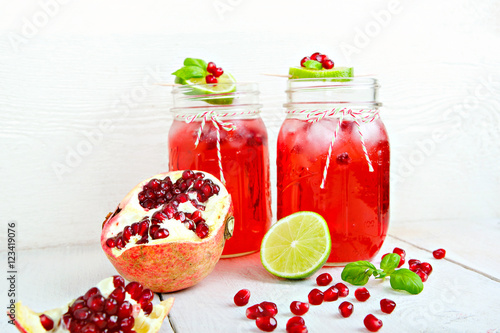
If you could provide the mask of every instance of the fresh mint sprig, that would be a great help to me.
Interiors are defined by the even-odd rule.
[[[384,256],[378,270],[374,265],[367,261],[358,261],[347,264],[344,268],[341,275],[342,280],[343,280],[354,285],[365,285],[372,275],[378,279],[382,279],[388,276],[390,277],[390,283],[392,288],[398,290],[404,290],[412,294],[419,294],[424,288],[422,281],[418,275],[406,268],[396,269],[399,264],[401,258],[399,254],[395,253],[391,253]]]
[[[186,58],[184,61],[184,66],[171,74],[185,81],[189,80],[193,78],[201,78],[207,76],[207,64],[204,60],[200,59],[192,58]]]

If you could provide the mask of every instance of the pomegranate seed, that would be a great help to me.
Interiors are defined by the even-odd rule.
[[[76,300],[71,306],[69,311],[70,313],[74,313],[75,311],[84,307],[85,307],[86,303],[87,302],[82,299],[78,299],[80,300]]]
[[[113,276],[113,284],[115,288],[120,287],[120,286],[123,287],[125,286],[125,282],[124,278],[118,275],[114,275],[116,276]]]
[[[263,315],[263,310],[259,303],[254,305],[246,309],[246,317],[249,319],[255,319]]]
[[[316,59],[317,61],[321,63],[325,61],[326,60],[328,60],[328,57],[326,55],[322,54],[321,54],[317,56]]]
[[[135,320],[134,317],[130,316],[121,320],[120,324],[120,328],[125,332],[130,332],[132,329],[134,325]]]
[[[309,303],[302,302],[298,301],[293,301],[290,305],[290,310],[294,315],[299,316],[303,315],[308,312],[309,308]]]
[[[48,316],[44,314],[41,314],[40,316],[40,320],[41,324],[46,331],[52,330],[51,329],[54,327],[54,323],[52,319]]]
[[[395,307],[396,307],[396,303],[394,301],[385,298],[380,301],[380,305],[381,311],[388,314],[392,313]]]
[[[122,237],[117,237],[115,241],[116,243],[116,248],[118,249],[122,249],[126,244]]]
[[[189,220],[188,220],[184,222],[183,221],[184,226],[189,230],[195,230],[195,225],[193,221]]]
[[[364,319],[364,321],[363,321],[366,328],[371,332],[377,332],[383,325],[382,321],[377,318],[373,315],[372,314],[368,314]]]
[[[134,281],[135,282],[131,282],[125,287],[125,291],[130,294],[131,298],[137,301],[140,297],[143,290],[143,286],[139,283]]]
[[[153,239],[163,239],[168,237],[169,235],[169,231],[167,229],[161,228],[154,233]]]
[[[320,54],[321,56],[321,53],[317,52],[313,53],[310,57],[311,61],[312,60],[318,61],[317,58]]]
[[[114,248],[116,246],[115,239],[113,238],[108,238],[106,241],[106,245],[110,248]]]
[[[329,59],[326,59],[321,62],[322,63],[322,67],[325,69],[332,69],[334,67],[334,63],[333,61]]]
[[[433,250],[433,255],[435,259],[442,259],[444,258],[446,254],[446,250],[441,248],[442,249],[438,249],[434,251]]]
[[[99,289],[96,287],[92,287],[94,288],[89,289],[85,294],[83,298],[86,301],[92,296],[100,293]]]
[[[348,153],[346,152],[339,154],[336,159],[338,164],[341,165],[346,165],[350,163],[351,161],[351,159]]]
[[[148,315],[152,312],[153,308],[153,304],[150,302],[148,303],[142,307],[143,310],[146,315]]]
[[[62,317],[62,321],[66,327],[70,327],[72,319],[72,317],[70,313],[65,313]]]
[[[205,78],[206,83],[209,84],[214,84],[218,83],[218,81],[216,77],[212,75],[207,75]]]
[[[335,288],[337,288],[339,296],[340,297],[347,297],[349,294],[349,290],[347,286],[345,284],[341,283],[337,283],[335,286]]]
[[[202,214],[200,210],[197,210],[193,212],[191,216],[191,220],[196,223],[197,222],[199,222],[202,218]]]
[[[308,297],[309,303],[312,305],[319,305],[323,303],[324,299],[324,294],[320,290],[315,288],[309,292]]]
[[[95,324],[93,323],[87,323],[86,325],[82,327],[81,331],[78,332],[82,333],[97,333],[99,332]]]
[[[200,190],[203,184],[203,180],[202,179],[198,179],[194,182],[193,187],[196,190]]]
[[[122,303],[124,300],[126,295],[125,294],[126,291],[125,288],[124,288],[120,286],[120,287],[115,288],[111,294],[110,293],[109,298],[115,299],[118,303]]]
[[[287,329],[287,333],[308,333],[307,327],[304,325],[296,324],[291,326]]]
[[[406,252],[402,249],[397,247],[393,249],[393,253],[399,254],[401,258],[398,266],[397,266],[398,268],[402,266],[405,262]]]
[[[154,236],[156,232],[160,229],[160,226],[158,225],[151,225],[151,227],[149,229],[149,234],[153,240],[154,238],[155,240]]]
[[[182,193],[178,195],[176,199],[180,202],[178,203],[184,203],[188,201],[189,199],[188,195],[186,193]],[[179,213],[183,213],[184,214],[183,212],[179,212]]]
[[[129,242],[129,241],[132,236],[132,230],[131,226],[127,226],[124,228],[123,235],[124,236],[122,236],[125,242]]]
[[[295,316],[291,318],[287,321],[286,327],[287,331],[288,331],[290,327],[297,325],[305,325],[305,322],[303,318],[299,316]]]
[[[416,259],[410,259],[408,263],[409,263],[409,269],[412,271],[416,271],[419,267],[420,269],[420,265],[422,263],[418,260]]]
[[[263,316],[269,316],[273,317],[277,315],[278,311],[277,305],[276,304],[272,302],[264,301],[265,302],[261,302],[260,305],[263,310]]]
[[[338,289],[334,286],[333,286],[329,288],[324,292],[324,300],[325,302],[329,302],[336,301],[339,297],[339,293]]]
[[[198,173],[195,173],[195,179],[203,179],[205,177],[204,173],[200,172],[196,172]]]
[[[138,303],[140,303],[142,308],[148,303],[152,301],[154,297],[154,293],[149,289],[144,289],[141,294],[139,298]]]
[[[263,317],[258,317],[256,320],[256,326],[261,330],[267,332],[271,332],[275,330],[277,326],[277,322],[275,318],[271,316],[261,316]]]
[[[332,282],[332,276],[328,273],[324,273],[320,275],[316,278],[317,285],[320,286],[326,286]]]
[[[104,305],[104,309],[105,313],[109,315],[113,315],[117,313],[118,309],[118,303],[116,299],[112,298],[107,298],[105,301]]]
[[[421,263],[419,268],[428,275],[430,275],[432,273],[433,269],[431,265],[432,264],[426,263],[428,262],[424,262],[422,263]]]
[[[182,173],[182,177],[185,181],[186,180],[193,178],[194,178],[194,172],[191,170],[186,170]]]
[[[242,289],[236,293],[234,297],[234,301],[235,305],[240,306],[244,306],[248,304],[251,294],[249,290],[247,289]]]
[[[198,237],[202,239],[207,237],[209,232],[209,229],[207,225],[203,222],[199,222],[196,227],[195,232]]]
[[[107,314],[102,312],[98,312],[91,315],[90,321],[95,324],[97,328],[101,329],[101,330],[105,328],[107,324]]]
[[[353,311],[353,304],[349,302],[345,301],[339,305],[339,312],[342,317],[346,318],[350,316],[352,316],[351,315]]]
[[[217,185],[215,183],[212,187],[212,193],[216,195],[219,193],[220,189],[221,188]]]
[[[161,211],[159,211],[155,212],[152,216],[152,219],[155,219],[161,221],[165,221],[163,220],[167,219],[167,215]]]
[[[142,237],[146,236],[149,228],[149,222],[147,221],[141,221],[139,225],[139,229],[137,234],[141,236]]]
[[[414,272],[421,278],[422,282],[426,282],[428,278],[428,276],[423,270],[419,268],[420,269],[418,269]]]
[[[354,293],[357,300],[361,302],[364,302],[370,298],[370,294],[368,290],[366,288],[362,287],[357,289],[356,289],[355,293]]]
[[[120,319],[126,318],[132,315],[133,309],[133,307],[131,303],[127,301],[124,301],[119,307],[117,315]]]
[[[108,320],[107,327],[110,331],[114,329],[119,327],[119,319],[117,315],[111,315]]]
[[[98,294],[91,296],[87,301],[87,305],[91,311],[98,312],[103,311],[104,307],[105,298],[101,295],[99,294]]]
[[[209,184],[204,184],[201,188],[202,193],[203,191],[203,195],[205,195],[208,199],[212,193],[212,189],[210,185]]]
[[[184,212],[177,212],[174,216],[175,219],[181,221],[179,222],[184,222],[186,220],[186,216],[185,216]]]
[[[87,307],[83,307],[75,311],[73,315],[74,318],[82,321],[87,319],[90,317],[91,313]]]
[[[216,77],[220,77],[224,72],[222,68],[218,67],[218,69],[217,67],[213,74]]]
[[[207,69],[206,69],[209,73],[213,74],[214,72],[217,68],[216,64],[213,62],[209,62],[207,65]]]
[[[132,235],[137,235],[139,230],[139,223],[135,222],[136,223],[132,223],[131,227],[132,229]]]

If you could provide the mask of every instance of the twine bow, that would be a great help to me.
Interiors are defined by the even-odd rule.
[[[368,166],[370,172],[374,171],[372,163],[368,154],[363,134],[361,130],[361,123],[370,123],[378,117],[378,110],[357,110],[334,108],[335,109],[321,111],[317,110],[313,111],[301,110],[303,111],[289,111],[289,113],[306,113],[307,122],[314,123],[320,121],[326,117],[333,116],[339,117],[339,122],[338,122],[332,137],[328,151],[326,163],[323,172],[322,182],[321,183],[320,188],[324,190],[334,144],[339,132],[341,124],[345,115],[350,116],[353,118],[359,133],[362,147]]]
[[[236,115],[234,114],[219,114],[212,110],[203,112],[197,114],[186,116],[185,121],[187,123],[193,123],[197,119],[202,119],[200,127],[197,134],[197,138],[195,144],[195,148],[199,144],[203,129],[207,121],[211,121],[216,130],[217,139],[216,142],[218,163],[220,175],[220,179],[223,184],[226,184],[225,179],[223,173],[222,161],[220,143],[220,133],[221,129],[228,132],[232,131],[236,129],[236,125],[230,122],[224,122],[219,118],[231,115]]]

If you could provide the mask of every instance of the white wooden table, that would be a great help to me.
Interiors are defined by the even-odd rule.
[[[337,309],[340,301],[314,306],[304,316],[309,332],[368,332],[363,325],[363,319],[369,312],[383,320],[384,325],[380,332],[500,332],[500,260],[498,240],[500,236],[500,220],[483,221],[423,221],[419,223],[408,223],[392,221],[388,237],[380,253],[391,252],[395,246],[405,248],[408,259],[415,258],[430,262],[434,269],[420,295],[412,295],[392,290],[388,281],[370,280],[366,287],[371,292],[371,298],[363,303],[357,301],[353,295],[355,287],[350,285],[350,295],[345,299],[354,303],[354,314],[348,319],[341,318]],[[278,327],[274,332],[285,332],[286,321],[292,316],[288,305],[295,300],[306,301],[308,292],[316,286],[315,277],[322,272],[330,272],[334,278],[334,283],[339,282],[342,268],[324,267],[311,278],[299,281],[290,281],[277,278],[270,274],[261,266],[258,253],[245,257],[221,260],[211,275],[194,287],[168,295],[176,297],[173,309],[160,332],[260,332],[253,321],[245,317],[245,307],[236,307],[232,300],[234,293],[243,288],[251,289],[250,305],[266,300],[277,303],[279,310],[277,317]],[[103,278],[117,273],[103,254],[99,244],[95,243],[87,246],[59,247],[20,252],[18,263],[18,299],[38,311],[58,306],[78,295]],[[383,298],[390,298],[398,304],[390,316],[380,311],[379,300]],[[437,260],[432,257],[431,251],[441,247],[447,250],[446,260]],[[13,327],[2,320],[1,332],[14,332]]]

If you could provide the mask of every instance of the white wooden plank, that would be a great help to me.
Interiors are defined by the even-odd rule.
[[[408,257],[427,260],[433,265],[434,269],[421,294],[415,296],[395,291],[390,288],[389,280],[384,282],[372,280],[366,286],[372,296],[366,303],[356,301],[353,294],[356,287],[350,286],[350,294],[346,299],[354,304],[354,313],[350,318],[344,319],[339,316],[337,308],[341,301],[313,306],[304,317],[310,332],[340,331],[345,332],[364,332],[363,319],[368,313],[372,313],[384,322],[383,332],[494,332],[500,328],[498,317],[500,306],[498,300],[500,293],[499,283],[448,261],[432,259],[428,251],[424,251],[389,237],[381,253],[392,251],[395,246],[402,246],[407,252]],[[197,286],[173,294],[176,298],[176,303],[171,313],[171,319],[177,332],[260,332],[253,321],[245,317],[245,307],[236,307],[232,300],[235,293],[242,288],[250,289],[252,293],[249,306],[266,300],[275,302],[279,308],[277,332],[283,332],[286,322],[292,315],[288,307],[293,300],[307,301],[307,293],[316,286],[315,277],[322,272],[328,272],[332,274],[335,283],[340,281],[341,268],[324,267],[311,278],[300,281],[291,281],[279,279],[267,273],[260,263],[259,255],[255,254],[247,257],[221,260],[217,265],[214,272]],[[395,310],[391,315],[381,313],[378,302],[383,298],[390,298],[398,304]],[[327,287],[318,287],[323,291]]]
[[[59,307],[73,299],[83,294],[89,289],[103,279],[118,273],[107,259],[98,243],[87,246],[73,246],[22,251],[18,252],[17,264],[17,271],[16,300],[38,312]],[[15,332],[14,327],[3,318],[0,322],[0,332]],[[161,328],[160,333],[169,333],[173,332],[167,317]],[[0,281],[0,290],[8,291],[7,280],[3,277]],[[8,305],[7,292],[2,295],[2,307]],[[156,302],[159,296],[155,295]]]

